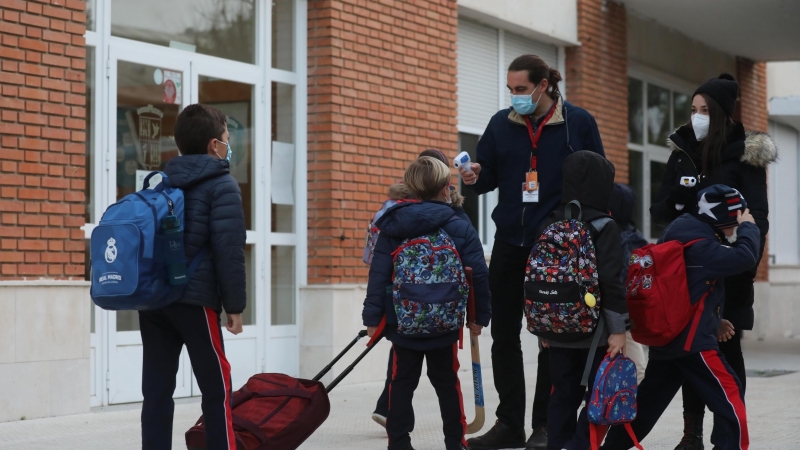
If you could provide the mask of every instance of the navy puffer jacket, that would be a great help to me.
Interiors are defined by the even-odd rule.
[[[385,337],[396,345],[420,351],[425,351],[444,347],[458,341],[458,331],[431,338],[410,338],[399,335],[396,331],[397,321],[391,294],[387,294],[387,288],[392,286],[394,265],[392,254],[404,239],[418,237],[442,228],[452,238],[464,266],[473,268],[473,288],[475,293],[476,315],[476,323],[487,327],[491,318],[491,297],[488,284],[488,268],[485,262],[483,248],[476,231],[468,221],[462,218],[450,206],[433,200],[419,203],[401,203],[387,210],[376,224],[381,231],[376,245],[370,270],[366,297],[362,314],[364,326],[377,326],[385,314],[387,321]]]
[[[203,246],[208,246],[209,250],[188,284],[180,302],[211,308],[219,312],[222,308],[229,314],[240,314],[246,306],[246,290],[245,251],[246,230],[241,192],[236,180],[229,172],[229,162],[206,155],[186,155],[169,160],[164,169],[172,185],[184,190],[185,202],[184,218],[185,226],[184,240],[187,258],[190,262]]]

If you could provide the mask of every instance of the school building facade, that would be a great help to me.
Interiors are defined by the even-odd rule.
[[[361,261],[366,226],[391,183],[402,178],[404,167],[424,148],[438,148],[452,157],[462,150],[472,152],[490,117],[509,103],[504,70],[517,55],[534,52],[563,73],[565,98],[595,115],[608,157],[616,165],[618,180],[631,183],[639,194],[638,225],[653,239],[659,232],[646,213],[670,153],[663,143],[669,132],[689,118],[690,93],[706,79],[729,71],[742,86],[736,114],[748,130],[769,131],[779,138],[781,161],[770,169],[772,213],[771,244],[758,277],[756,337],[799,336],[800,296],[798,145],[800,87],[791,75],[794,66],[765,64],[769,61],[800,61],[798,8],[777,0],[757,3],[737,0],[724,12],[687,0],[669,2],[581,0],[557,1],[409,0],[172,0],[0,0],[0,308],[0,382],[6,389],[0,404],[0,421],[80,413],[94,406],[141,401],[141,347],[137,313],[104,311],[90,304],[88,241],[106,206],[141,187],[143,176],[178,155],[171,130],[182,107],[201,101],[226,113],[234,156],[231,171],[241,186],[247,225],[248,306],[243,334],[224,336],[236,388],[257,372],[281,372],[310,378],[350,340],[359,328],[368,269]],[[465,190],[466,206],[490,257],[494,228],[490,217],[497,193],[477,197]],[[380,380],[385,374],[385,351],[375,350],[347,382]],[[176,398],[200,395],[185,351],[177,375]],[[783,75],[776,104],[767,97],[773,72]]]

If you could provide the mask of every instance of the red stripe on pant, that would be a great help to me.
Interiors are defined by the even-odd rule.
[[[749,434],[747,426],[746,409],[735,378],[731,374],[720,359],[716,350],[708,350],[700,352],[700,355],[706,365],[721,386],[728,402],[731,406],[736,417],[739,427],[739,448],[742,450],[747,450],[749,446]]]
[[[392,368],[391,381],[389,385],[388,394],[388,410],[392,409],[391,408],[391,398],[392,386],[397,374],[397,356],[393,344],[392,349]],[[385,428],[387,431],[387,441],[389,440],[388,429],[388,424],[389,418],[387,414],[386,422],[387,426]]]
[[[462,425],[462,443],[464,446],[468,446],[468,444],[465,437],[467,428],[462,391],[461,392],[460,380],[458,377],[458,372],[460,368],[460,363],[458,359],[458,343],[454,343],[452,347],[453,355],[453,369],[455,374],[456,386],[455,386],[458,393],[460,412],[460,421]]]
[[[228,446],[228,450],[236,450],[236,445],[235,435],[233,430],[231,404],[231,369],[224,352],[222,342],[221,330],[218,324],[218,312],[206,307],[204,309],[207,321],[209,333],[217,359],[219,364],[225,391],[225,409],[226,427]]]

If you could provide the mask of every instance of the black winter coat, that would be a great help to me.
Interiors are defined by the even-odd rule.
[[[476,184],[466,186],[479,195],[499,189],[498,203],[491,214],[496,226],[495,239],[515,246],[531,247],[537,238],[536,231],[548,214],[557,208],[560,202],[562,181],[561,174],[564,161],[573,151],[590,150],[604,156],[604,150],[595,119],[588,111],[564,101],[560,96],[555,105],[555,112],[547,123],[542,123],[544,116],[536,123],[536,128],[542,127],[537,153],[537,168],[540,187],[539,203],[522,203],[522,188],[531,165],[532,143],[524,118],[510,108],[499,111],[491,119],[477,146],[477,162],[483,166]]]
[[[246,290],[245,251],[246,231],[241,193],[237,181],[230,174],[228,162],[205,155],[186,155],[169,160],[164,169],[172,186],[184,189],[184,218],[185,228],[184,241],[187,258],[191,261],[203,246],[208,246],[209,250],[188,284],[180,302],[211,308],[218,312],[223,308],[229,314],[240,314],[246,306]]]
[[[385,314],[387,326],[384,333],[387,339],[398,346],[420,351],[432,350],[450,345],[457,341],[459,333],[454,332],[431,338],[410,338],[399,335],[396,331],[397,319],[391,294],[387,294],[387,286],[391,287],[393,280],[393,259],[392,252],[407,238],[415,238],[442,228],[452,238],[464,266],[473,268],[473,285],[477,318],[476,323],[483,326],[488,326],[491,318],[491,297],[488,281],[488,268],[486,264],[482,246],[476,231],[468,221],[462,218],[449,206],[440,202],[426,201],[419,203],[402,203],[392,207],[379,219],[376,225],[381,231],[370,267],[368,286],[362,314],[363,324],[367,326],[377,326]]]
[[[777,159],[777,149],[771,138],[766,133],[754,132],[746,133],[741,123],[735,122],[728,134],[727,145],[722,154],[718,165],[704,174],[702,168],[702,148],[690,126],[682,126],[668,138],[667,144],[673,151],[668,161],[666,171],[655,202],[650,209],[651,216],[658,223],[665,225],[680,216],[684,211],[678,211],[668,199],[671,190],[683,176],[692,176],[698,179],[697,191],[715,184],[723,184],[738,190],[744,197],[760,231],[760,248],[763,250],[769,226],[768,217],[769,213],[766,174],[766,167]],[[754,323],[754,294],[753,285],[758,263],[750,269],[725,279],[726,293],[724,318],[730,321],[737,330],[751,330]]]

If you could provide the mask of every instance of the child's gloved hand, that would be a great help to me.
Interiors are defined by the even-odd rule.
[[[612,357],[619,353],[625,356],[626,344],[626,333],[617,333],[609,335],[608,340],[608,349],[607,353]]]
[[[684,205],[681,211],[691,211],[697,204],[697,189],[694,187],[690,187],[679,184],[672,188],[666,202],[674,208],[678,205]]]
[[[735,331],[733,326],[731,322],[722,318],[718,330],[718,342],[726,342],[730,339],[735,335]]]

